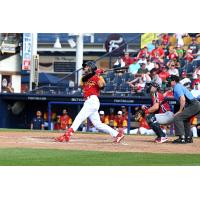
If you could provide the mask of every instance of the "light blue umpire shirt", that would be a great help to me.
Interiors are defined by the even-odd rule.
[[[181,84],[179,83],[177,83],[174,87],[173,91],[174,93],[174,97],[178,102],[179,100],[179,98],[184,95],[186,97],[190,100],[196,99],[195,98],[189,90]]]

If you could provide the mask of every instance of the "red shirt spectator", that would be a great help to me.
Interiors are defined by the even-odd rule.
[[[163,45],[168,45],[169,44],[169,40],[170,38],[169,34],[165,33],[167,34],[163,34],[161,38],[162,44]]]
[[[146,46],[140,50],[137,56],[137,58],[140,58],[145,57],[145,58],[149,56],[148,50]]]
[[[130,57],[129,53],[126,52],[124,57],[122,58],[125,64],[126,67],[127,65],[127,67],[131,64],[133,63],[133,59]]]
[[[200,83],[200,72],[198,72],[197,75],[197,79],[195,79],[192,83],[192,87],[193,89],[196,83]]]
[[[161,73],[160,71],[159,76],[162,80],[162,82],[165,82],[168,77],[170,76],[169,72],[168,72],[166,67],[162,67],[161,69]]]
[[[194,58],[193,53],[192,55],[192,50],[190,49],[188,49],[186,54],[184,58],[185,58],[185,60],[189,61],[187,62],[192,62]]]
[[[174,49],[169,53],[168,58],[171,60],[175,58],[176,60],[178,57],[178,55],[175,49]]]
[[[165,97],[174,97],[173,92],[173,90],[171,88],[167,90],[163,95]]]

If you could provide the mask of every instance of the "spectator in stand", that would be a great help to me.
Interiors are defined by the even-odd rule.
[[[181,78],[180,82],[181,84],[189,89],[190,89],[191,81],[187,76],[187,75],[186,71],[183,71],[181,75],[182,78]]]
[[[126,52],[123,58],[122,57],[124,64],[125,62],[125,67],[129,68],[129,64],[130,66],[133,62],[133,60],[130,56],[128,52]]]
[[[192,77],[193,75],[193,79],[197,79],[198,76],[196,75],[199,74],[200,76],[200,64],[195,70],[195,72],[194,70]]]
[[[168,71],[170,75],[174,75],[179,76],[179,72],[175,65],[176,64],[172,61],[169,65],[169,70]]]
[[[118,111],[117,116],[114,121],[114,128],[118,130],[123,129],[123,130],[127,128],[127,120],[124,116],[123,118],[122,111]]]
[[[118,68],[125,67],[125,63],[121,57],[118,57],[116,61],[113,66],[113,68]]]
[[[157,83],[160,87],[161,89],[162,85],[162,80],[159,76],[158,73],[158,69],[154,68],[150,71],[151,82],[153,82]]]
[[[165,47],[169,45],[169,41],[170,37],[168,33],[165,33],[161,35],[161,45],[165,46]]]
[[[151,52],[151,56],[153,59],[157,59],[159,62],[163,63],[163,59],[165,55],[165,53],[162,47],[157,44],[156,43],[156,48]]]
[[[134,92],[140,92],[144,89],[146,82],[150,82],[151,80],[151,79],[148,73],[149,73],[147,69],[146,68],[146,64],[144,63],[142,63],[140,69],[139,68],[137,74],[135,74],[135,79],[131,81],[126,82],[131,86],[129,87],[135,88],[133,89],[137,91]]]
[[[189,63],[191,63],[193,61],[194,57],[192,53],[192,49],[188,49],[184,57],[185,60]]]
[[[5,89],[7,93],[14,93],[14,88],[12,87],[12,83],[10,81],[6,87],[6,89]]]
[[[194,97],[199,99],[200,97],[200,81],[199,83],[197,82],[196,82],[193,87],[193,91],[192,89],[191,92]]]
[[[147,50],[149,53],[153,51],[155,49],[156,45],[156,41],[154,40],[153,39],[151,44],[150,42],[147,46]]]
[[[189,46],[187,47],[192,50],[192,55],[193,53],[194,58],[196,58],[196,54],[198,53],[199,47],[198,42],[197,42],[195,37],[193,37],[191,42]]]
[[[177,45],[181,46],[182,48],[184,45],[183,37],[184,37],[188,35],[189,34],[183,33],[175,33],[174,36],[176,37],[176,41]]]
[[[170,75],[168,71],[167,67],[162,67],[161,69],[161,73],[160,71],[159,76],[162,80],[162,89],[164,89],[165,90],[167,86],[167,80]]]
[[[138,59],[145,58],[149,57],[149,55],[147,47],[146,46],[142,48],[139,52],[137,56]]]
[[[36,117],[33,118],[31,124],[31,130],[35,129],[36,130],[44,130],[44,119],[40,116],[42,116],[42,114],[40,110],[39,109],[36,113]]]
[[[103,110],[101,110],[100,112],[99,110],[100,119],[102,123],[109,125],[109,117],[107,116],[105,116],[105,114]]]
[[[158,73],[161,71],[161,65],[158,61],[154,60],[153,62],[154,66],[154,69],[156,69]]]
[[[138,64],[142,64],[143,63],[147,64],[147,61],[145,56],[143,56],[139,59]]]
[[[174,98],[173,92],[173,88],[171,87],[167,87],[165,92],[163,94],[164,97]]]
[[[139,68],[140,68],[140,64],[138,64],[137,59],[138,58],[133,58],[133,62],[130,66],[129,64],[129,70],[128,71],[132,74],[136,74]]]
[[[60,117],[60,128],[63,130],[69,130],[67,129],[71,126],[72,122],[72,119],[68,114],[66,109],[63,109],[63,112],[61,113],[63,113]]]
[[[180,45],[177,45],[176,49],[176,53],[177,53],[179,59],[182,58],[183,58],[184,52],[184,51],[181,47]]]
[[[196,77],[192,83],[192,88],[194,88],[194,86],[196,83],[200,83],[200,70],[198,70],[195,76]]]
[[[153,69],[155,67],[153,61],[152,63],[150,58],[147,58],[146,60],[147,62],[146,67],[150,73],[151,69]]]
[[[169,59],[171,60],[175,58],[177,59],[178,57],[178,53],[177,55],[176,49],[172,49],[168,52],[170,52],[168,56]]]
[[[168,77],[170,76],[169,71],[168,73],[168,68],[166,67],[162,67],[161,69],[161,73],[160,71],[159,76],[162,80],[162,82],[166,82]]]

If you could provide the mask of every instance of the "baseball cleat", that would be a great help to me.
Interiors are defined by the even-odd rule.
[[[176,144],[185,144],[186,143],[185,139],[186,138],[180,137],[176,139],[171,143]]]
[[[193,143],[193,138],[192,137],[188,137],[185,139],[185,143]]]
[[[62,135],[56,138],[55,139],[56,142],[66,142],[64,141],[69,142],[70,136],[66,134],[65,134],[63,135]]]
[[[123,131],[119,131],[118,135],[116,136],[114,141],[112,142],[116,143],[120,143],[121,140],[124,139],[125,135],[124,135]]]
[[[163,143],[168,141],[168,138],[166,137],[160,137],[159,139],[159,137],[155,139],[155,143]]]

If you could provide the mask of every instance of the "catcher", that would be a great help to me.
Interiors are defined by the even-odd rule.
[[[174,116],[173,111],[172,113],[169,104],[164,100],[164,96],[163,95],[159,90],[160,90],[160,86],[155,82],[151,82],[150,85],[150,92],[152,99],[152,106],[148,108],[146,106],[142,106],[142,109],[145,111],[147,123],[148,123],[151,129],[156,133],[157,137],[155,140],[156,143],[163,143],[167,141],[168,141],[168,139],[166,135],[161,128],[160,125],[164,125],[171,124],[173,120]]]
[[[81,83],[85,100],[84,104],[82,108],[76,117],[72,125],[65,133],[65,134],[54,139],[58,142],[67,142],[69,141],[72,134],[76,131],[83,121],[89,117],[90,120],[96,129],[108,133],[113,137],[114,137],[114,142],[119,143],[124,138],[124,134],[122,130],[117,131],[112,128],[109,126],[101,122],[100,117],[98,112],[100,105],[99,99],[98,98],[100,91],[105,85],[106,84],[103,78],[103,77],[99,75],[104,72],[101,68],[97,70],[97,68],[94,62],[90,61],[89,61],[82,65],[83,66],[84,74],[82,78]]]

